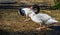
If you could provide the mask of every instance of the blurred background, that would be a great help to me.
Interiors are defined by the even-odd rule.
[[[1,9],[1,7],[0,8],[0,30],[9,31],[9,32],[13,32],[20,31],[18,32],[27,31],[35,31],[35,28],[39,27],[39,24],[32,22],[31,20],[27,22],[24,22],[25,18],[25,17],[20,15],[19,13],[18,15],[18,10],[20,9]],[[44,6],[56,6],[57,9],[53,10],[54,9],[51,10],[47,10],[49,9],[43,10],[41,8],[40,13],[44,13],[50,15],[56,19],[56,20],[60,21],[60,5],[59,7],[60,3],[60,0],[0,0],[0,6],[16,6],[20,6],[21,3],[25,3],[27,5],[31,5],[36,4]],[[48,29],[44,29],[47,30],[54,30],[50,28],[46,28]],[[44,30],[43,32],[45,33]],[[56,24],[55,26],[57,26]],[[55,32],[57,32],[56,30]],[[6,3],[6,4],[5,5],[5,3]],[[12,3],[13,3],[13,4],[12,5]],[[24,5],[23,4],[23,6],[24,6]],[[39,34],[40,34],[40,33],[39,32]],[[47,35],[48,35],[48,34],[47,33]]]

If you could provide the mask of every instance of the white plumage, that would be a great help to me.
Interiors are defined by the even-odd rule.
[[[52,24],[56,22],[58,22],[58,21],[54,19],[50,16],[49,15],[40,13],[36,14],[33,12],[30,14],[29,15],[29,16],[31,19],[33,21],[40,24],[40,27],[36,29],[39,30],[40,30],[46,27],[47,26],[42,25],[42,23],[46,24],[47,25]]]
[[[30,17],[32,21],[37,22],[35,23],[40,23],[51,24],[55,22],[59,22],[50,16],[46,14],[41,13],[35,14],[35,13],[32,9],[28,8],[22,8],[23,11],[24,9],[26,17]]]
[[[34,11],[29,8],[23,8],[21,9],[25,11],[25,15],[27,16],[31,13],[33,12],[31,11]]]
[[[45,27],[41,27],[42,25],[41,26],[42,23],[47,24],[47,25],[52,24],[56,22],[59,22],[50,16],[46,14],[40,13],[36,14],[33,9],[27,8],[22,8],[22,10],[24,10],[26,17],[30,17],[32,21],[37,23],[40,24],[40,27],[36,29],[40,29]]]
[[[31,20],[37,23],[40,23],[51,24],[55,22],[59,22],[50,16],[46,14],[40,13],[36,14],[33,12],[28,16],[32,19]]]

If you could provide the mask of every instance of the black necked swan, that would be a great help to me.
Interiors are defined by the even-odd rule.
[[[56,23],[57,23],[59,22],[50,16],[51,15],[40,13],[36,14],[35,12],[31,12],[33,13],[29,14],[29,16],[33,22],[35,22],[41,25],[40,26],[40,27],[36,29],[39,30],[43,28],[45,28],[45,25],[50,25]]]
[[[19,13],[23,16],[27,16],[31,18],[32,21],[37,23],[40,24],[40,27],[36,29],[38,29],[38,30],[45,27],[46,26],[41,27],[42,25],[42,24],[46,24],[47,25],[52,24],[56,22],[59,22],[47,14],[39,13],[40,9],[39,6],[35,5],[34,5],[29,8],[24,8],[20,9]],[[35,10],[35,8],[36,8],[36,9]]]

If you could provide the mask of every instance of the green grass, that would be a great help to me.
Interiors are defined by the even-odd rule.
[[[54,5],[56,6],[53,7],[57,7],[55,8],[60,9],[60,2]]]

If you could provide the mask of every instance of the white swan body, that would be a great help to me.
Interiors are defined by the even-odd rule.
[[[46,14],[40,13],[36,14],[33,12],[28,16],[32,19],[31,20],[37,23],[40,23],[51,24],[55,22],[59,22],[58,21],[54,19],[50,16]]]

